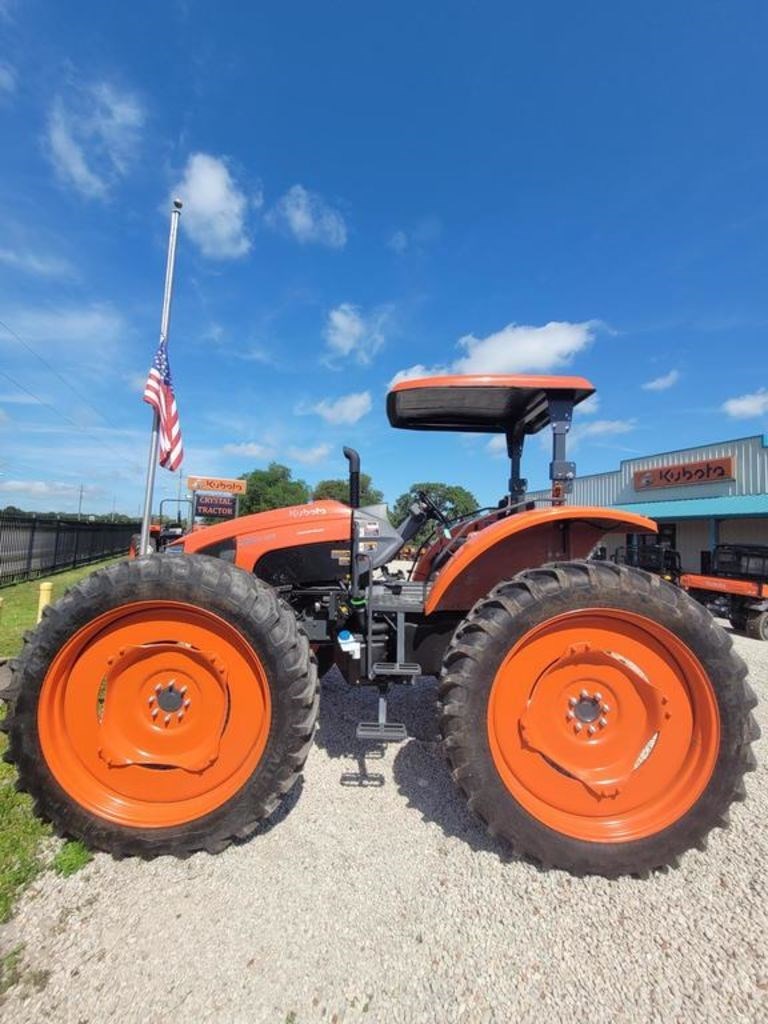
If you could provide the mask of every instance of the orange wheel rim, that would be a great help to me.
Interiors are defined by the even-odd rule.
[[[694,804],[708,784],[718,756],[720,733],[718,708],[709,678],[691,650],[670,631],[644,616],[616,609],[589,609],[556,616],[528,632],[512,647],[494,678],[488,709],[488,736],[494,764],[506,788],[528,813],[550,828],[574,838],[594,842],[627,842],[655,834],[679,820]]]
[[[215,811],[238,792],[258,765],[268,738],[271,719],[270,689],[262,663],[244,637],[223,619],[203,609],[178,602],[144,601],[122,606],[93,620],[65,643],[50,666],[42,686],[38,710],[38,729],[43,756],[56,780],[73,800],[95,815],[124,826],[155,828],[178,826]]]

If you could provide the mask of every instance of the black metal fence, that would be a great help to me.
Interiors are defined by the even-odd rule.
[[[140,530],[140,523],[115,523],[64,521],[53,518],[29,516],[11,516],[0,514],[0,586],[6,585],[49,573],[76,567],[115,555],[127,553],[131,536]]]

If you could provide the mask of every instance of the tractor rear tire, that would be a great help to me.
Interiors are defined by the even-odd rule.
[[[18,767],[18,786],[32,795],[38,815],[52,822],[57,832],[118,856],[186,855],[199,850],[217,853],[235,840],[249,836],[297,782],[311,745],[318,711],[317,666],[292,611],[266,583],[222,560],[201,556],[154,555],[121,562],[89,575],[49,608],[13,666],[8,715],[2,724],[10,739],[7,759]]]
[[[727,825],[730,804],[745,797],[743,775],[756,767],[750,745],[760,734],[751,712],[757,701],[745,679],[748,669],[732,648],[732,640],[706,610],[679,589],[646,572],[608,563],[568,562],[523,572],[478,602],[458,628],[444,658],[440,690],[440,730],[453,777],[490,832],[530,859],[580,875],[642,875],[670,864],[691,847],[703,848],[712,828]]]
[[[768,641],[768,610],[761,612],[752,612],[747,615],[744,629],[746,633],[750,638],[758,640]]]

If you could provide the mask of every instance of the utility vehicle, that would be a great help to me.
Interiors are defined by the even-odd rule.
[[[678,583],[682,573],[680,552],[665,545],[655,544],[644,544],[633,547],[618,547],[612,559],[618,564],[633,566],[658,575],[669,582]]]
[[[360,744],[404,741],[406,728],[387,719],[388,689],[439,674],[439,731],[452,775],[471,807],[491,832],[529,858],[579,874],[641,874],[668,864],[726,821],[729,805],[744,796],[743,774],[755,767],[750,745],[757,735],[745,666],[709,613],[679,588],[636,568],[586,560],[606,532],[655,533],[654,521],[618,510],[566,504],[575,469],[565,452],[573,409],[595,390],[583,377],[499,376],[435,377],[398,383],[387,396],[387,414],[393,428],[504,435],[511,466],[507,492],[497,505],[451,524],[427,493],[419,494],[403,524],[393,529],[383,507],[359,508],[360,457],[349,448],[350,505],[329,500],[247,516],[190,534],[163,553],[138,558],[95,572],[49,608],[14,667],[10,712],[5,723],[20,782],[59,831],[119,856],[215,852],[255,831],[295,783],[310,749],[318,711],[318,668],[337,664],[350,686],[370,686],[378,713],[356,730]],[[527,500],[520,467],[524,438],[550,426],[552,431],[551,498],[542,508]],[[436,538],[421,553],[408,580],[386,568],[429,520],[440,526]]]
[[[702,552],[702,570],[701,574],[687,573],[680,578],[680,583],[693,597],[729,618],[733,628],[744,632],[754,639],[768,641],[768,545],[722,544],[716,546],[713,552]]]

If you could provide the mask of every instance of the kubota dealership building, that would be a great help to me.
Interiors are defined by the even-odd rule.
[[[614,507],[652,517],[659,525],[659,540],[680,552],[683,571],[700,572],[702,551],[710,551],[719,543],[768,545],[768,435],[757,435],[702,446],[671,451],[622,461],[618,470],[576,478],[568,503]],[[654,542],[656,538],[613,532],[602,541],[610,559],[619,547]],[[547,490],[530,493],[529,498],[547,499]]]

